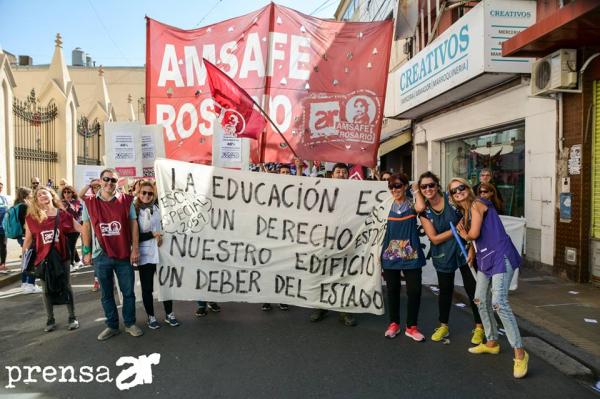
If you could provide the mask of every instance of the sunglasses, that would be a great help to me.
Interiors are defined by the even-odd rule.
[[[41,183],[37,182],[32,182],[32,185],[35,186],[39,185]]]
[[[421,190],[429,189],[433,189],[436,188],[437,184],[435,183],[429,183],[427,184],[421,184],[420,187]]]
[[[404,183],[395,183],[391,184],[388,184],[388,187],[390,190],[395,189],[402,189],[404,187]]]
[[[486,194],[490,192],[491,191],[485,190],[479,190],[479,193],[482,194]]]
[[[153,196],[154,194],[153,192],[149,191],[142,191],[139,193],[143,196],[147,195],[148,196]]]
[[[454,188],[450,189],[450,194],[454,195],[459,192],[465,191],[467,187],[463,184],[460,185]]]
[[[119,180],[115,178],[103,177],[102,180],[107,183],[110,182],[114,184],[116,184],[118,181]]]
[[[66,194],[73,194],[73,191],[67,190],[63,190],[63,193]]]

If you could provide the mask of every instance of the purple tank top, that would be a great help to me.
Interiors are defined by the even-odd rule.
[[[505,230],[496,210],[491,202],[485,199],[477,199],[488,207],[487,211],[484,215],[479,237],[475,240],[477,265],[479,270],[489,277],[495,274],[506,273],[505,256],[509,261],[513,270],[519,267],[521,263],[521,257]]]

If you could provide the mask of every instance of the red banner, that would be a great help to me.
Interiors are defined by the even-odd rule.
[[[192,30],[182,30],[147,19],[147,69],[146,74],[147,124],[163,124],[167,158],[203,163],[211,163],[213,128],[220,128],[215,102],[211,98],[202,58],[206,58],[226,73],[262,106],[302,159],[356,163],[368,166],[375,166],[380,133],[392,35],[392,22],[354,23],[321,20],[272,3],[258,11],[209,26]],[[252,143],[251,158],[253,162],[291,162],[292,155],[284,141],[269,125],[261,140]]]

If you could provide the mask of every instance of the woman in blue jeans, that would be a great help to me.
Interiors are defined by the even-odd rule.
[[[478,305],[479,311],[486,334],[487,342],[474,347],[469,348],[469,352],[475,354],[498,354],[500,350],[498,339],[498,329],[494,314],[495,310],[498,314],[503,325],[510,344],[514,350],[514,363],[513,374],[515,378],[523,378],[527,373],[529,356],[523,347],[516,319],[508,301],[508,291],[514,270],[520,266],[521,258],[517,250],[505,230],[496,210],[491,202],[486,199],[476,197],[466,180],[459,178],[453,178],[448,185],[448,191],[451,195],[454,202],[460,207],[463,214],[463,223],[458,225],[458,231],[462,238],[473,243],[469,250],[469,261],[476,257],[478,268],[476,289],[474,302]]]

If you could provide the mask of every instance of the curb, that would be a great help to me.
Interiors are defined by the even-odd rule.
[[[600,375],[600,360],[561,337],[538,325],[522,317],[515,313],[520,331],[524,341],[530,351],[550,364],[569,377],[573,377],[585,383],[595,383]],[[469,299],[466,293],[455,291],[453,296],[455,300],[468,304]],[[468,306],[462,310],[469,312],[471,308]],[[569,370],[562,365],[570,365]]]
[[[21,273],[16,273],[12,274],[6,275],[0,278],[0,288],[2,288],[20,280],[21,276]]]

